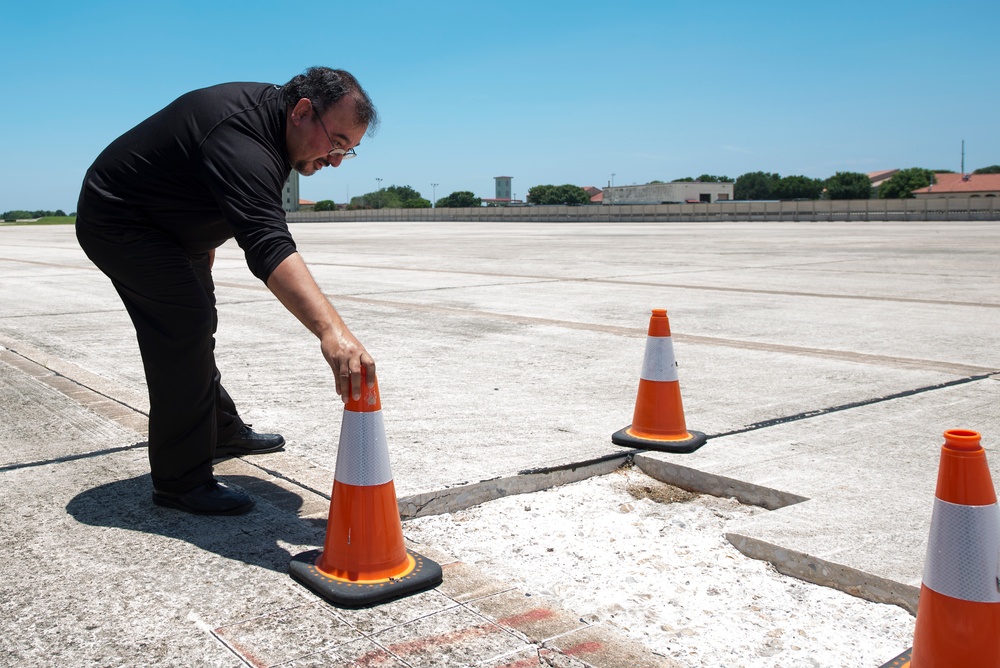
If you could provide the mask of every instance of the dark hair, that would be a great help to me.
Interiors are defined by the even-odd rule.
[[[352,96],[356,103],[356,123],[368,125],[367,134],[373,136],[379,124],[378,112],[369,96],[354,76],[346,71],[321,67],[311,67],[303,74],[295,76],[283,87],[285,100],[288,106],[293,106],[302,98],[309,99],[313,104],[316,112],[320,114],[346,96]]]

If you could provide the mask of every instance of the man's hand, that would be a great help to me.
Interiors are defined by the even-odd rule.
[[[360,399],[363,368],[368,387],[374,387],[376,375],[375,363],[364,347],[349,330],[333,306],[321,291],[298,253],[293,253],[280,263],[267,279],[267,286],[286,308],[320,339],[322,354],[334,373],[336,390],[345,403],[352,397]]]
[[[375,362],[360,342],[344,327],[340,335],[329,334],[321,339],[321,349],[334,374],[337,392],[345,403],[353,396],[355,400],[360,399],[362,378],[366,378],[368,387],[374,386],[375,372]]]

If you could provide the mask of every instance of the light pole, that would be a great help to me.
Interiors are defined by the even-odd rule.
[[[383,203],[381,193],[381,186],[382,178],[376,177],[375,179],[377,182],[377,195],[378,207],[379,209],[383,208]]]
[[[436,183],[432,183],[432,208],[436,208],[436,187],[440,184]]]

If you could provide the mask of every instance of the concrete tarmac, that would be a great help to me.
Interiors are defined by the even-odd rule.
[[[914,611],[921,579],[943,431],[957,428],[981,431],[995,481],[1000,474],[997,333],[1000,328],[1000,224],[989,222],[800,223],[481,224],[435,223],[294,224],[293,236],[320,285],[376,360],[393,473],[403,518],[442,512],[609,472],[628,458],[660,480],[770,508],[727,536],[737,548],[792,575]],[[287,577],[290,556],[323,545],[342,409],[316,341],[250,273],[235,242],[220,247],[215,270],[220,319],[216,357],[226,385],[254,429],[283,432],[289,444],[282,453],[219,461],[217,475],[257,497],[255,512],[238,518],[196,517],[152,506],[145,448],[146,390],[131,324],[109,281],[87,260],[69,226],[0,226],[0,547],[0,664],[8,665],[405,666],[674,666],[602,625],[584,622],[424,544],[411,547],[444,565],[445,583],[435,590],[363,611],[330,607]],[[635,451],[612,445],[610,435],[631,422],[649,317],[651,308],[668,308],[688,427],[711,437],[698,452],[682,455]]]

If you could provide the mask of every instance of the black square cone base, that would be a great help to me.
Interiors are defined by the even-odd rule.
[[[294,556],[290,562],[289,571],[292,578],[335,605],[346,608],[358,608],[370,606],[406,596],[441,584],[443,580],[442,570],[439,564],[407,549],[408,554],[415,560],[415,567],[411,572],[400,578],[389,578],[384,581],[370,582],[350,582],[327,576],[315,566],[322,552],[319,548]]]
[[[889,662],[884,664],[881,668],[908,668],[911,664],[911,658],[912,648],[910,648]]]
[[[704,433],[689,430],[690,438],[675,440],[648,439],[637,437],[626,432],[632,425],[615,432],[612,436],[612,443],[621,446],[647,450],[677,453],[689,453],[693,452],[705,444],[708,438]]]

